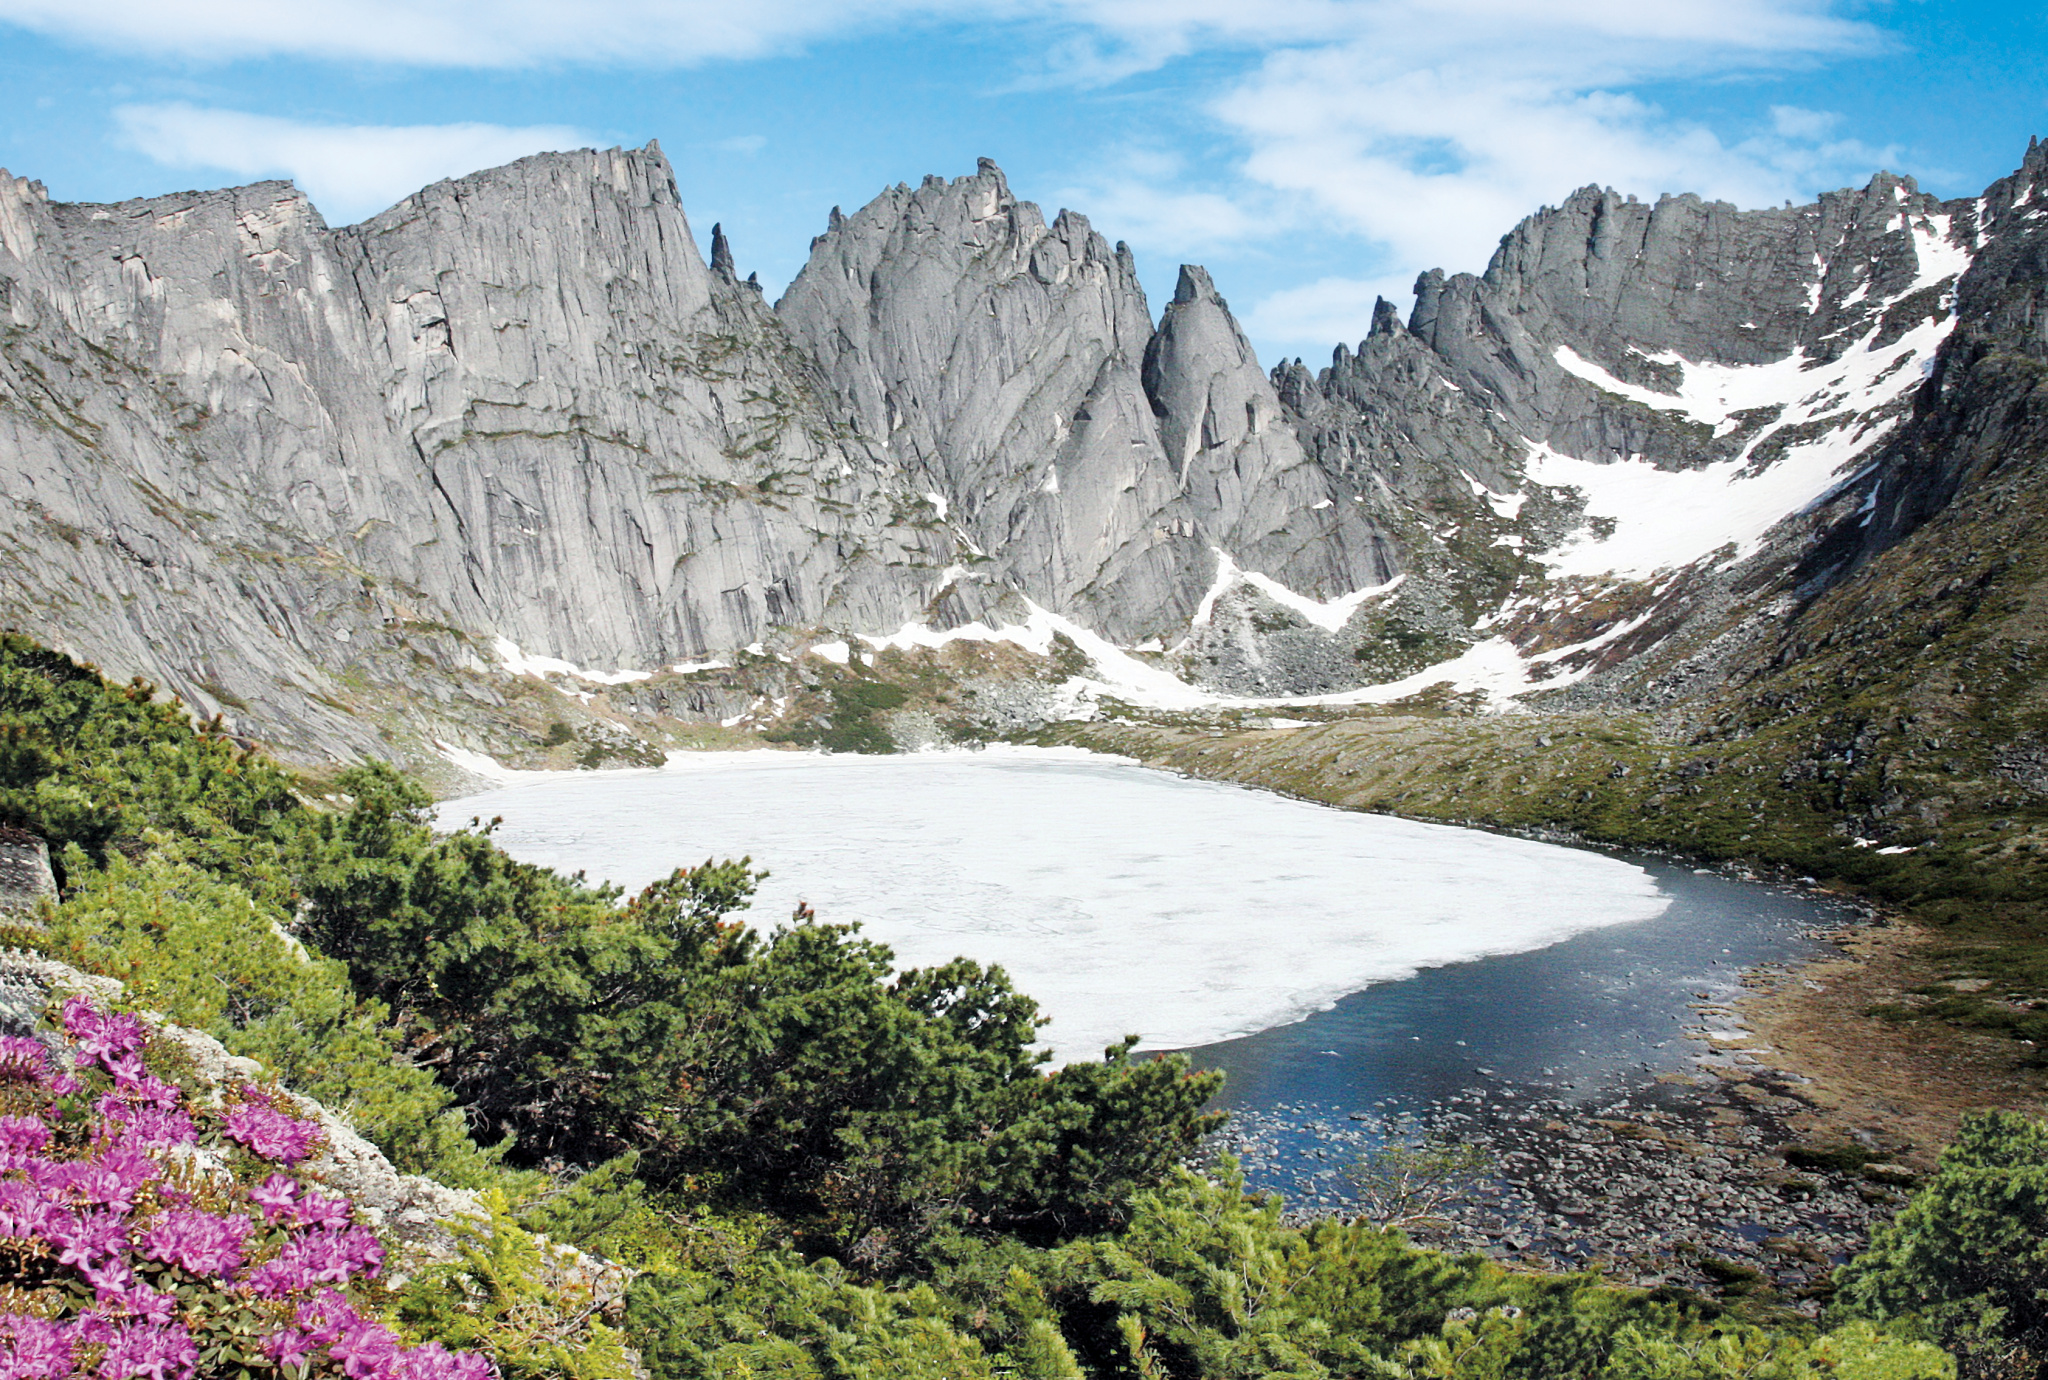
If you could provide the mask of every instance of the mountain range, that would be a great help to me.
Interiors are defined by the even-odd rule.
[[[1701,725],[1839,642],[1842,600],[1878,596],[1916,534],[1971,513],[1958,554],[2024,513],[2038,454],[2048,150],[1975,198],[1942,201],[1889,174],[1806,205],[1749,211],[1683,194],[1648,203],[1590,186],[1512,228],[1482,274],[1422,274],[1407,318],[1382,300],[1366,337],[1315,368],[1297,358],[1263,366],[1208,273],[1190,264],[1155,317],[1127,246],[1015,196],[998,167],[889,188],[849,216],[834,207],[800,274],[771,306],[715,227],[706,261],[659,147],[545,154],[429,187],[370,220],[336,230],[287,182],[99,205],[52,203],[39,184],[0,173],[0,621],[122,677],[142,675],[225,727],[306,764],[363,757],[543,759],[570,741],[586,763],[640,760],[700,728],[814,740],[835,720],[893,710],[943,737],[1050,718],[1120,712],[1321,712],[1396,702],[1462,710],[1618,707]],[[2048,784],[2048,752],[2023,725],[1990,744],[2010,780]],[[1888,647],[1921,625],[1865,611]]]

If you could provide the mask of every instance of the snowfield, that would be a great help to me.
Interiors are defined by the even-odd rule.
[[[679,865],[744,854],[771,872],[748,919],[766,929],[807,901],[825,922],[858,921],[909,967],[936,964],[960,954],[1001,966],[1053,1019],[1044,1036],[1060,1061],[1089,1057],[1128,1032],[1152,1049],[1197,1046],[1296,1020],[1350,993],[1433,966],[1542,947],[1588,929],[1656,918],[1670,903],[1643,869],[1608,856],[1471,831],[1340,811],[1229,785],[1180,779],[1081,751],[993,750],[875,758],[774,752],[680,754],[661,771],[533,773],[514,786],[444,804],[443,826],[502,815],[496,840],[516,857],[637,888]]]

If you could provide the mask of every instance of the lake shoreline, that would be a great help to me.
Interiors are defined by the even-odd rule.
[[[1351,1218],[1359,1209],[1336,1190],[1345,1161],[1367,1152],[1386,1134],[1426,1132],[1485,1148],[1495,1165],[1487,1185],[1431,1222],[1406,1228],[1416,1243],[1453,1253],[1476,1252],[1514,1267],[1553,1271],[1595,1269],[1616,1283],[1730,1296],[1767,1293],[1780,1305],[1816,1316],[1829,1295],[1828,1278],[1902,1203],[1926,1160],[1918,1144],[1833,1115],[1823,1088],[1780,1060],[1749,1023],[1747,998],[1697,1005],[1700,1024],[1687,1034],[1705,1045],[1682,1072],[1666,1071],[1572,1099],[1505,1082],[1445,1100],[1411,1121],[1392,1127],[1374,1116],[1319,1108],[1237,1114],[1209,1149],[1255,1163],[1283,1139],[1311,1133],[1329,1149],[1320,1180],[1287,1197],[1288,1219]],[[1824,957],[1813,962],[1766,965],[1743,973],[1744,987],[1775,995],[1838,960]]]

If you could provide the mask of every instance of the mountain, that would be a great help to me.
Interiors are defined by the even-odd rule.
[[[861,639],[943,657],[1010,639],[1042,661],[954,667],[917,691],[938,723],[948,676],[1032,682],[1025,719],[1073,709],[1043,686],[1085,671],[1094,696],[1193,708],[1249,696],[1373,703],[1431,689],[1471,702],[1676,708],[1753,681],[1798,638],[1805,612],[1973,491],[1988,413],[1955,372],[2040,286],[2029,203],[2043,154],[1978,199],[1943,202],[1888,174],[1806,206],[1749,211],[1678,195],[1647,204],[1589,187],[1514,227],[1482,275],[1424,273],[1407,320],[1383,301],[1367,336],[1315,371],[1297,359],[1264,370],[1206,271],[1190,264],[1155,320],[1131,259],[1071,210],[1048,219],[985,160],[972,176],[897,186],[829,224],[778,304],[738,277],[722,234],[701,258],[659,148],[546,154],[429,188],[363,224],[334,230],[286,183],[87,207],[51,203],[35,183],[0,177],[0,454],[9,502],[0,518],[0,619],[121,674],[139,674],[300,757],[433,756],[438,742],[528,757],[573,736],[593,762],[642,754],[711,719],[804,734],[874,706],[842,689]]]
[[[924,607],[959,548],[873,443],[834,421],[823,379],[752,290],[700,258],[664,158],[650,149],[548,155],[432,187],[359,226],[330,230],[302,194],[282,182],[94,207],[51,204],[36,183],[0,178],[0,297],[8,321],[0,368],[0,439],[9,501],[0,517],[0,618],[122,674],[143,674],[253,733],[341,755],[379,750],[379,715],[425,724],[493,714],[506,700],[500,644],[598,668],[644,671],[746,645],[782,624],[898,625]]]

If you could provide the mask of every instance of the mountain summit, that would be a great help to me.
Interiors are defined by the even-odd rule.
[[[972,176],[893,187],[830,224],[778,304],[739,279],[723,232],[701,257],[661,152],[649,148],[542,155],[430,187],[363,224],[334,231],[283,182],[97,206],[52,204],[37,183],[0,177],[0,462],[7,476],[0,619],[121,674],[144,674],[235,729],[308,756],[427,751],[436,740],[489,747],[540,712],[522,702],[537,675],[584,702],[618,699],[617,733],[636,734],[635,712],[708,720],[775,699],[805,646],[1006,637],[1041,650],[1052,631],[1091,650],[1096,679],[1204,703],[1221,696],[1388,698],[1437,683],[1477,695],[1659,695],[1659,676],[1700,684],[1700,650],[1859,568],[1941,509],[1965,482],[1952,399],[1963,353],[2010,334],[2014,297],[2041,291],[2029,217],[2040,154],[1981,198],[1944,203],[1887,174],[1804,207],[1748,211],[1683,195],[1647,204],[1589,187],[1513,228],[1483,275],[1424,273],[1407,320],[1383,301],[1367,336],[1316,370],[1295,359],[1264,369],[1207,272],[1190,264],[1155,320],[1131,259],[1071,210],[1048,219],[986,159]]]

